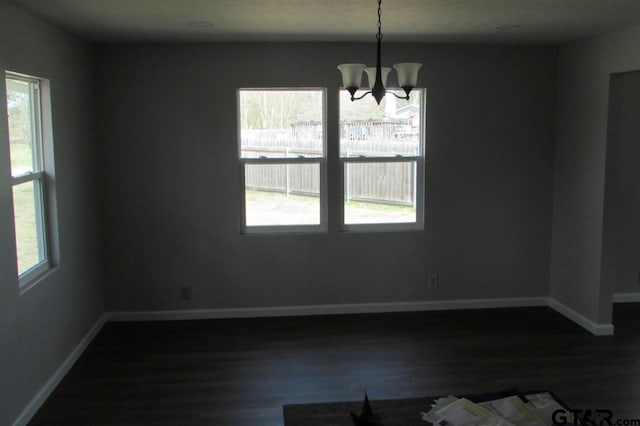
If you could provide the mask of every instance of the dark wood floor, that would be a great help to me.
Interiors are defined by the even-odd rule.
[[[108,323],[34,418],[30,425],[239,425],[282,426],[282,404],[362,399],[365,388],[371,399],[415,397],[428,395],[467,394],[517,387],[523,390],[550,389],[575,408],[612,408],[616,417],[640,417],[640,304],[616,305],[614,316],[615,336],[595,337],[548,308],[531,308],[291,318],[129,323]]]

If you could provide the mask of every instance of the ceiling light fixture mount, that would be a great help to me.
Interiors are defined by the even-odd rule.
[[[341,72],[343,83],[343,87],[350,93],[352,101],[359,100],[370,94],[374,97],[378,105],[387,92],[385,88],[388,76],[392,69],[389,67],[381,67],[381,44],[383,36],[381,29],[381,4],[382,0],[378,0],[378,31],[376,36],[377,42],[377,58],[376,67],[368,67],[364,64],[351,63],[338,65],[337,69]],[[398,80],[398,84],[405,92],[406,96],[401,96],[393,92],[389,92],[398,98],[408,100],[411,90],[416,86],[418,72],[422,65],[419,63],[400,63],[392,65],[396,71]],[[370,87],[374,81],[373,88],[357,98],[355,94],[361,88],[363,71],[367,73]]]

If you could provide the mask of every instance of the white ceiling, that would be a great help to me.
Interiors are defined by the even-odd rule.
[[[96,41],[374,41],[377,28],[377,0],[11,0],[16,4],[88,40]],[[386,41],[489,43],[526,43],[557,44],[604,33],[616,29],[640,24],[640,0],[383,0],[382,28]]]

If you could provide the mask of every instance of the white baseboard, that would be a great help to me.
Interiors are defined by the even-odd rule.
[[[179,310],[133,311],[109,312],[108,321],[155,321],[178,320],[216,319],[253,318],[345,314],[378,313],[473,309],[546,306],[550,307],[595,335],[612,335],[614,331],[613,324],[597,324],[563,304],[554,299],[546,297],[532,297],[528,298],[463,299],[457,300],[381,303],[345,304],[288,306],[274,307]]]
[[[81,340],[60,366],[23,410],[16,420],[13,422],[13,426],[25,426],[30,421],[49,396],[76,362],[107,321],[107,314],[103,314]]]
[[[613,297],[613,302],[616,303],[635,303],[640,302],[640,293],[616,293]]]
[[[128,311],[104,313],[78,344],[61,365],[30,402],[14,422],[12,426],[23,426],[27,424],[57,386],[105,324],[109,321],[149,321],[248,318],[296,316],[375,313],[475,309],[548,306],[581,326],[595,335],[612,335],[615,327],[611,324],[597,324],[563,304],[552,298],[544,297],[520,298],[468,299],[437,301],[351,304],[314,305],[247,308],[202,309],[190,310]],[[614,297],[615,302],[633,302],[640,301],[640,294],[619,294]]]
[[[597,336],[612,335],[614,334],[614,328],[613,324],[599,324],[592,321],[579,313],[553,298],[549,298],[549,307],[553,309],[584,328],[588,331]]]
[[[472,299],[437,301],[349,304],[313,305],[272,307],[181,310],[129,311],[112,312],[108,314],[108,321],[152,321],[175,320],[212,319],[275,317],[321,315],[404,312],[419,311],[496,308],[509,307],[548,306],[548,297],[532,297],[530,298]]]

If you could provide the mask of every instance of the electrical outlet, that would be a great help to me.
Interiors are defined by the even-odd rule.
[[[439,286],[439,278],[438,274],[434,273],[430,274],[429,274],[428,278],[427,287],[429,289],[437,289]]]
[[[186,286],[181,288],[181,298],[184,300],[190,300],[192,296],[192,289],[190,286]]]

